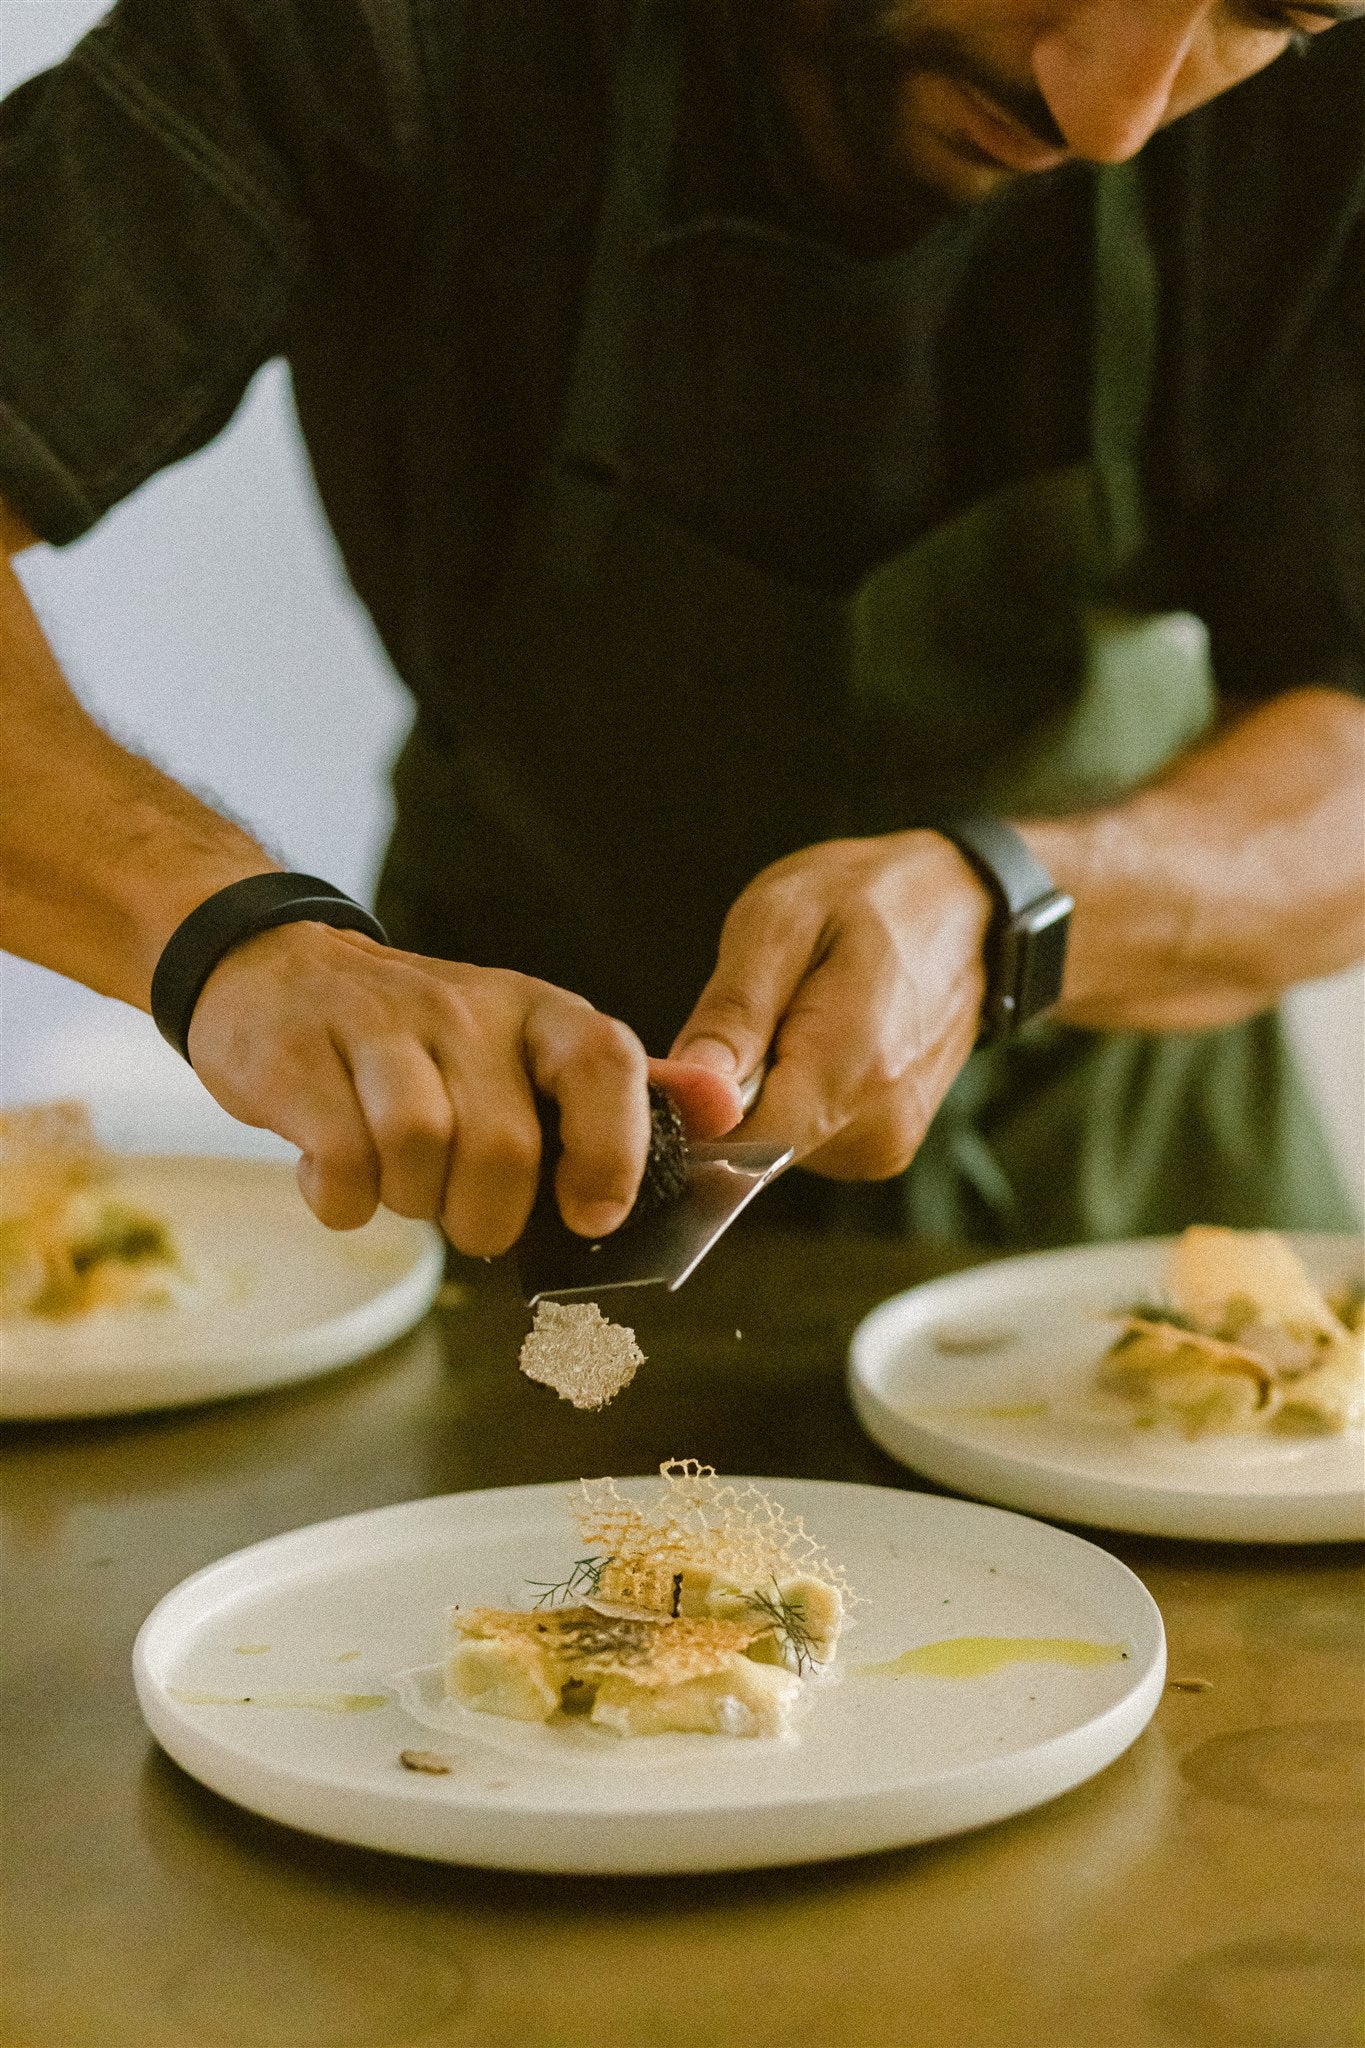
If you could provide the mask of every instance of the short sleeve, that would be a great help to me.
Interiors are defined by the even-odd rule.
[[[415,179],[425,125],[421,81],[405,18],[408,0],[122,0],[59,65],[23,84],[0,105],[0,492],[43,539],[62,544],[75,538],[152,473],[206,443],[230,417],[257,368],[278,350],[307,267],[369,231],[391,233]]]

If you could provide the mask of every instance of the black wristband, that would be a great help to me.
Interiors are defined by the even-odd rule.
[[[972,813],[935,822],[932,827],[956,846],[989,889],[995,910],[986,937],[986,987],[979,1044],[1009,1038],[1027,1022],[1054,1004],[1061,993],[1072,899],[1059,889],[1017,831],[1000,818]]]
[[[237,881],[211,895],[183,920],[164,947],[154,972],[151,990],[151,1014],[162,1036],[189,1062],[188,1033],[198,999],[211,973],[227,952],[250,937],[292,922],[314,922],[360,931],[387,945],[385,929],[372,914],[332,885],[316,877],[295,873],[267,872]]]

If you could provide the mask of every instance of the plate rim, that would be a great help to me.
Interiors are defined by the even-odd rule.
[[[845,1378],[853,1413],[868,1436],[904,1468],[986,1504],[1093,1529],[1190,1541],[1292,1544],[1359,1542],[1365,1535],[1365,1466],[1360,1485],[1254,1495],[1225,1484],[1168,1484],[1150,1480],[1061,1472],[1039,1459],[1022,1460],[987,1446],[976,1446],[911,1421],[886,1394],[879,1375],[890,1352],[881,1326],[895,1327],[912,1301],[928,1317],[936,1294],[953,1295],[988,1275],[1025,1267],[1031,1275],[1045,1273],[1050,1264],[1100,1262],[1105,1255],[1162,1252],[1178,1240],[1176,1233],[1014,1253],[937,1276],[884,1298],[861,1318],[849,1338]],[[1278,1232],[1292,1244],[1309,1249],[1331,1247],[1358,1256],[1365,1242],[1358,1232]],[[878,1363],[865,1362],[875,1346],[885,1346]]]
[[[39,1423],[161,1411],[269,1392],[355,1364],[385,1348],[411,1329],[430,1308],[444,1276],[446,1244],[434,1225],[381,1210],[387,1223],[412,1239],[404,1270],[384,1280],[369,1297],[291,1334],[271,1338],[255,1350],[248,1369],[224,1355],[198,1363],[179,1358],[153,1364],[127,1362],[108,1367],[82,1361],[60,1382],[40,1367],[0,1362],[0,1423]],[[118,1154],[116,1168],[137,1177],[145,1170],[204,1182],[227,1175],[240,1181],[265,1180],[281,1188],[294,1184],[294,1166],[289,1160],[200,1153]]]
[[[385,1505],[279,1532],[199,1568],[164,1593],[138,1629],[131,1662],[139,1706],[152,1736],[175,1762],[217,1794],[290,1827],[357,1846],[469,1866],[583,1875],[699,1872],[781,1866],[865,1854],[962,1833],[1032,1809],[1098,1774],[1130,1747],[1150,1721],[1164,1689],[1167,1654],[1161,1610],[1138,1574],[1099,1544],[1014,1510],[867,1482],[758,1476],[755,1484],[896,1498],[933,1521],[1023,1524],[1048,1551],[1082,1551],[1122,1588],[1131,1607],[1125,1621],[1137,1652],[1132,1680],[1121,1696],[1083,1722],[998,1758],[976,1759],[924,1777],[875,1782],[852,1793],[789,1793],[760,1805],[715,1802],[658,1810],[624,1804],[594,1812],[447,1799],[444,1826],[459,1843],[405,1842],[398,1816],[429,1816],[422,1785],[399,1778],[378,1792],[359,1786],[346,1803],[359,1815],[357,1826],[322,1825],[301,1816],[314,1781],[277,1762],[247,1760],[238,1746],[219,1742],[170,1697],[155,1664],[176,1649],[175,1632],[194,1626],[195,1600],[220,1577],[229,1598],[232,1579],[251,1578],[263,1552],[311,1551],[346,1526],[433,1521],[457,1503],[475,1528],[480,1504],[493,1499],[536,1520],[574,1495],[575,1480],[477,1489]],[[909,1827],[896,1811],[922,1805],[928,1787],[938,1803],[976,1781],[972,1817],[949,1826]],[[806,1852],[789,1836],[823,1808],[838,1812],[833,1838]],[[588,1834],[590,1844],[573,1854],[546,1848],[534,1838],[548,1827],[551,1836]],[[648,1824],[655,1840],[629,1852],[618,1839]],[[623,1484],[659,1483],[657,1473],[617,1475]],[[1101,1751],[1100,1761],[1075,1768],[1074,1753]],[[747,1816],[751,1835],[744,1844],[724,1839],[744,1831]],[[363,1815],[383,1813],[384,1825],[364,1826]],[[750,1475],[726,1475],[727,1482],[744,1485]]]

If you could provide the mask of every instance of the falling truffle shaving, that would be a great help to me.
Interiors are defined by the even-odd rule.
[[[645,1359],[632,1330],[608,1321],[595,1303],[563,1303],[544,1297],[537,1303],[533,1326],[520,1349],[519,1366],[529,1378],[548,1386],[579,1409],[599,1409],[616,1396],[631,1380]]]

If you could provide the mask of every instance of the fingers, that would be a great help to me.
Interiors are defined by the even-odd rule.
[[[762,1065],[778,1027],[798,988],[819,956],[824,920],[823,904],[802,878],[797,860],[767,871],[736,900],[722,930],[716,968],[671,1050],[671,1060],[703,1067],[740,1085]]]
[[[990,906],[978,902],[976,882],[941,862],[930,835],[907,835],[898,841],[832,843],[781,863],[745,892],[727,925],[715,973],[674,1050],[690,1059],[733,1060],[732,1072],[755,1064],[761,1038],[769,1037],[769,1071],[743,1132],[757,1141],[794,1145],[797,1159],[830,1176],[866,1179],[888,1178],[908,1166],[951,1079],[971,1050],[979,1010],[981,929]]]
[[[357,1145],[356,1150],[330,1149],[301,1153],[295,1176],[303,1197],[318,1219],[330,1228],[342,1231],[358,1228],[370,1220],[378,1207],[377,1178],[372,1155]]]
[[[523,1231],[536,1194],[542,1139],[531,1087],[517,1054],[517,1028],[504,1003],[487,1020],[463,988],[437,982],[410,989],[404,1015],[380,1029],[369,1016],[342,1041],[347,1067],[376,1158],[380,1197],[386,1206],[405,1216],[438,1221],[454,1247],[468,1256],[489,1258],[504,1253]]]
[[[565,1222],[585,1236],[602,1236],[622,1223],[636,1197],[648,1149],[647,1061],[635,1035],[576,996],[516,974],[421,959],[302,924],[261,936],[229,954],[206,986],[191,1030],[196,1069],[220,1102],[242,1120],[277,1131],[300,1148],[299,1184],[314,1213],[333,1228],[354,1228],[368,1219],[380,1201],[402,1215],[439,1219],[456,1249],[474,1256],[496,1256],[520,1237],[535,1199],[543,1146],[536,1093],[557,1105],[562,1150],[554,1185]],[[677,1081],[689,1121],[709,1133],[735,1121],[734,1085],[707,1074],[684,1073]]]
[[[494,1257],[507,1250],[524,1229],[536,1193],[542,1137],[530,1086],[520,1066],[481,1044],[453,1034],[429,1047],[414,1036],[389,1031],[348,1041],[337,1064],[349,1092],[349,1113],[332,1105],[322,1134],[318,1107],[303,1105],[299,1125],[308,1147],[299,1168],[300,1186],[316,1214],[333,1227],[348,1228],[369,1219],[379,1201],[400,1215],[439,1222],[454,1248],[471,1257]]]
[[[377,1157],[380,1201],[388,1208],[405,1217],[432,1219],[441,1214],[449,1170],[449,1156],[455,1132],[454,1114],[444,1078],[431,1053],[414,1038],[383,1037],[356,1041],[348,1050],[350,1078]]]
[[[731,1078],[706,1066],[671,1058],[648,1061],[648,1079],[665,1089],[681,1115],[687,1138],[697,1142],[713,1141],[732,1129],[742,1119],[743,1107],[739,1088]]]
[[[565,1223],[579,1234],[594,1238],[608,1234],[624,1221],[638,1192],[648,1152],[650,1125],[646,1084],[647,1062],[639,1040],[622,1024],[552,991],[528,1014],[525,1033],[526,1055],[535,1086],[558,1104],[561,1153],[555,1176],[555,1196]]]
[[[872,934],[856,927],[839,933],[824,956],[799,985],[778,1030],[774,1059],[744,1130],[755,1142],[794,1143],[802,1160],[865,1124],[877,1131],[880,1156],[859,1177],[880,1178],[903,1167],[901,1121],[905,1080],[920,1039],[913,984],[907,982]]]
[[[301,1153],[296,1172],[300,1193],[321,1222],[336,1230],[360,1228],[374,1213],[380,1200],[381,1170],[377,1154],[350,1076],[336,1049],[328,1045],[316,1060],[307,1081],[301,1078],[289,1092],[288,1105],[271,1123],[289,1142],[299,1145]]]
[[[438,1211],[441,1225],[453,1246],[470,1257],[493,1258],[505,1252],[521,1237],[535,1200],[542,1150],[542,1135],[532,1093],[523,1071],[509,1061],[495,1065],[468,1059],[466,1048],[458,1074],[443,1068],[452,1100],[453,1136],[447,1156],[447,1176]]]

